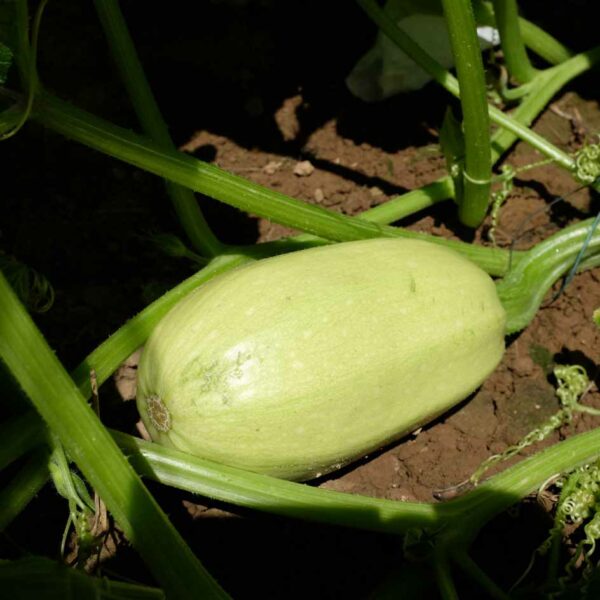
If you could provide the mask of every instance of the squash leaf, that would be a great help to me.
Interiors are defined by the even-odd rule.
[[[383,33],[379,32],[373,47],[360,58],[345,81],[352,94],[366,102],[375,102],[392,96],[398,93],[413,91],[421,88],[431,80],[430,76],[388,38]],[[388,0],[385,5],[385,12],[429,54],[447,69],[453,66],[453,55],[440,0]],[[491,32],[489,27],[478,27],[478,33],[482,49],[490,47]]]

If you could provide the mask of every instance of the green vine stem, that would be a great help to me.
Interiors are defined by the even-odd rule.
[[[46,95],[36,103],[34,118],[46,126],[70,138],[155,174],[205,194],[240,209],[288,226],[336,241],[346,241],[376,237],[406,237],[426,240],[453,248],[468,257],[482,268],[495,275],[502,275],[507,268],[506,255],[497,249],[476,247],[471,244],[431,236],[409,230],[386,226],[351,217],[297,200],[249,181],[179,152],[162,149],[152,142]]]
[[[550,64],[557,65],[567,60],[573,56],[573,52],[566,46],[535,24],[523,18],[519,18],[519,24],[522,36],[526,46]]]
[[[170,486],[236,505],[274,514],[361,529],[391,533],[403,533],[414,527],[437,527],[441,522],[438,505],[414,502],[402,502],[373,498],[328,490],[261,475],[194,457],[177,450],[150,443],[116,431],[110,431],[139,474]]]
[[[597,64],[600,60],[600,46],[592,50],[579,54],[556,66],[537,73],[535,78],[529,84],[529,93],[512,114],[512,118],[526,126],[531,125],[540,112],[566,83]],[[506,130],[502,130],[493,138],[492,146],[495,158],[501,155],[512,143],[517,138],[513,132]],[[571,165],[566,167],[572,171],[576,168],[575,161],[571,158]]]
[[[567,56],[566,62],[555,67],[537,73],[535,80],[530,85],[530,92],[512,113],[512,118],[526,126],[531,125],[543,109],[559,91],[571,80],[589,69],[600,60],[600,51],[596,50],[571,57]],[[428,186],[408,193],[362,213],[359,217],[383,224],[390,223],[428,207],[435,203],[453,195],[450,177],[444,177]],[[492,135],[491,142],[493,163],[504,154],[517,138],[510,130],[499,129]]]
[[[35,59],[32,55],[29,34],[29,9],[27,0],[17,0],[14,4],[14,19],[15,25],[14,32],[16,47],[15,59],[19,72],[23,89],[28,92],[31,85],[38,85],[35,79],[37,76],[36,69],[31,66]]]
[[[254,509],[292,517],[387,533],[403,533],[415,527],[426,527],[438,532],[448,544],[455,543],[468,544],[486,522],[537,488],[551,476],[592,460],[600,455],[600,430],[595,430],[563,441],[519,463],[488,480],[472,491],[454,500],[439,504],[391,501],[332,491],[272,478],[217,464],[117,432],[112,434],[140,473],[155,480],[211,498]]]
[[[572,51],[541,28],[526,19],[519,17],[518,22],[521,34],[525,45],[538,55],[549,63],[555,65],[564,62],[573,56]],[[497,27],[496,18],[494,12],[490,3],[479,0],[474,2],[474,8],[478,23],[494,27]]]
[[[523,84],[532,80],[535,76],[536,71],[531,64],[528,57],[523,43],[518,16],[518,9],[516,0],[493,0],[494,9],[496,24],[499,32],[504,58],[510,74]]]
[[[507,334],[523,329],[532,320],[546,293],[557,280],[569,270],[580,251],[582,245],[587,239],[590,233],[590,226],[594,225],[594,219],[589,219],[564,229],[540,243],[526,253],[525,257],[497,284],[497,293],[507,312]],[[591,260],[597,255],[600,244],[600,234],[596,229],[591,236],[584,256]]]
[[[13,478],[4,484],[0,492],[0,533],[4,530],[35,496],[48,480],[48,461],[49,453],[46,448],[40,447],[34,451]],[[39,418],[32,413],[27,415],[31,424],[30,428],[36,426],[39,431],[43,432]]]
[[[453,543],[465,547],[469,545],[483,525],[495,515],[511,506],[516,498],[522,498],[537,489],[550,478],[559,473],[570,471],[577,467],[596,460],[600,455],[600,427],[591,431],[571,437],[525,459],[499,474],[494,476],[463,496],[442,505],[448,513],[448,518],[453,519],[462,514],[463,519],[462,528],[449,529],[443,533],[447,543]]]
[[[145,132],[162,147],[171,150],[176,150],[172,141],[166,124],[161,114],[143,70],[117,0],[95,0],[95,6],[114,58],[134,108]],[[181,223],[194,247],[205,256],[211,257],[221,253],[224,247],[216,238],[206,222],[191,189],[166,181],[166,188]]]
[[[444,200],[453,197],[454,191],[452,181],[450,177],[445,177],[417,189],[412,190],[397,197],[392,198],[386,202],[360,213],[356,218],[358,218],[383,225],[393,223]]]
[[[575,57],[569,64],[561,65],[554,71],[543,71],[544,79],[536,78],[537,86],[534,93],[528,96],[517,109],[514,114],[528,126],[554,94],[568,81],[582,72],[593,64],[595,59],[592,55],[585,54]],[[445,177],[421,190],[414,190],[408,194],[391,200],[387,203],[368,212],[373,214],[373,218],[367,218],[367,211],[361,217],[378,223],[391,222],[428,206],[437,201],[442,199],[446,189],[449,197],[453,194],[449,179]],[[494,160],[504,152],[514,141],[516,137],[512,132],[500,129],[492,137],[492,144]],[[5,131],[13,127],[20,117],[17,105],[0,114],[0,130]],[[377,214],[381,215],[380,219]]]
[[[364,211],[352,218],[363,220],[381,225],[386,225],[453,197],[454,189],[453,183],[450,177],[444,177],[429,184],[392,198],[384,203]],[[330,242],[317,236],[309,234],[298,234],[293,237],[249,246],[232,246],[229,251],[259,258],[267,257],[272,255],[325,244]]]
[[[471,0],[441,0],[448,30],[460,88],[460,98],[462,110],[465,147],[465,159],[463,175],[463,197],[459,199],[459,217],[462,223],[471,227],[477,227],[483,221],[488,207],[491,183],[491,169],[490,130],[482,56],[476,31],[476,24],[471,5]]]
[[[381,30],[435,80],[454,96],[459,97],[459,88],[458,81],[436,61],[432,58],[411,38],[393,22],[375,0],[357,0],[358,3]],[[521,124],[493,106],[488,106],[490,119],[497,124],[531,145],[566,169],[572,169],[573,159],[567,154],[549,142],[544,138]]]
[[[206,165],[189,157],[185,166],[181,164],[182,155],[178,153],[166,153],[149,146],[147,141],[57,100],[50,98],[38,107],[38,120],[51,128],[54,123],[57,130],[74,139],[118,158],[122,158],[147,170],[166,176],[174,162],[181,168],[187,168],[186,176],[177,175],[180,182],[195,178],[195,188],[210,194],[201,178]],[[600,50],[575,56],[566,63],[542,72],[537,76],[535,93],[527,97],[516,110],[515,115],[529,124],[549,100],[565,83],[591,66],[600,58]],[[356,220],[331,213],[333,222],[328,219],[324,227],[323,216],[329,212],[306,204],[294,212],[294,222],[304,223],[307,229],[315,232],[322,237],[341,240],[372,236],[376,233],[371,228],[366,231],[356,224]],[[409,212],[429,205],[441,197],[451,184],[448,178],[443,178],[428,188],[410,192],[412,206],[404,210],[401,197],[361,215],[362,220],[371,220],[381,223],[383,219],[399,218]],[[246,196],[253,201],[250,210],[258,214],[261,206],[268,206],[261,214],[277,222],[277,215],[269,214],[269,203],[286,197],[225,173],[226,181],[218,175],[224,173],[216,167],[208,165],[216,177],[216,187],[227,188],[227,182],[232,179],[241,185],[248,185],[252,188]],[[515,136],[510,131],[498,130],[492,138],[493,156],[498,157],[514,142]],[[503,275],[506,263],[490,256],[487,265],[479,263],[492,274]],[[12,120],[17,109],[14,107],[0,114],[0,124],[4,120]],[[279,251],[294,249],[296,242],[278,242]],[[236,196],[236,188],[229,188],[218,198],[226,202],[231,195]],[[344,220],[344,228],[337,229],[338,218]],[[137,147],[145,148],[145,152],[136,157]],[[349,236],[345,226],[351,226],[355,233]],[[280,222],[294,226],[289,219]]]
[[[404,533],[413,528],[427,528],[437,533],[446,547],[466,547],[487,521],[542,485],[549,477],[593,460],[600,455],[600,430],[594,430],[558,443],[496,475],[465,495],[447,502],[437,504],[386,500],[316,488],[308,485],[281,480],[214,463],[115,431],[110,432],[142,476],[207,497],[258,510],[290,517],[388,533]]]
[[[459,598],[454,582],[448,560],[447,553],[442,549],[436,548],[433,559],[433,564],[435,571],[435,575],[441,600],[459,600]]]
[[[29,316],[2,274],[0,274],[0,356],[51,429],[59,438],[88,481],[100,495],[128,538],[148,564],[168,595],[174,598],[226,598],[225,593],[205,570],[176,531],[127,461],[62,366]]]
[[[0,135],[6,133],[15,128],[18,123],[22,117],[23,111],[18,105],[14,105],[0,112]]]

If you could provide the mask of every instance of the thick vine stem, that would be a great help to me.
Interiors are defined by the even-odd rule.
[[[425,528],[437,534],[446,547],[466,548],[486,522],[544,483],[551,476],[589,462],[600,456],[600,430],[594,430],[570,438],[524,460],[489,479],[473,490],[456,499],[440,504],[395,501],[366,497],[316,488],[305,484],[289,482],[222,465],[138,439],[120,432],[111,431],[112,436],[141,475],[184,490],[237,505],[290,517],[341,525],[361,529],[391,533],[404,533],[415,528]],[[29,413],[29,419],[40,420],[36,413]]]
[[[600,456],[600,430],[594,430],[568,439],[524,460],[486,481],[470,492],[454,500],[439,504],[390,501],[331,491],[251,473],[188,455],[179,451],[143,441],[118,432],[111,432],[140,474],[173,486],[216,499],[266,512],[363,529],[393,533],[403,533],[415,528],[425,528],[436,534],[446,547],[466,548],[486,522],[537,488],[552,475],[591,461]]]
[[[513,333],[526,327],[533,318],[546,293],[558,279],[569,270],[590,232],[590,226],[594,224],[594,219],[589,219],[564,229],[530,249],[515,267],[497,284],[498,295],[507,312],[506,332]],[[600,248],[600,231],[594,230],[583,258],[590,264]]]
[[[359,5],[385,34],[446,90],[454,96],[459,97],[460,91],[458,81],[439,63],[428,54],[405,32],[397,26],[384,10],[375,0],[356,0]],[[531,145],[566,169],[571,169],[573,165],[573,160],[570,156],[541,136],[493,106],[488,106],[489,116],[492,121]],[[591,50],[590,55],[595,52]]]
[[[482,222],[487,211],[491,184],[491,158],[489,121],[485,82],[481,52],[476,31],[476,25],[470,0],[441,0],[449,34],[460,87],[460,100],[462,108],[465,149],[463,181],[464,194],[459,199],[459,218],[467,226],[476,227]]]

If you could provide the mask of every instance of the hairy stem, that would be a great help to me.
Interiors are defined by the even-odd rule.
[[[458,77],[463,118],[463,126],[465,146],[465,164],[463,174],[464,191],[463,197],[459,199],[459,219],[468,226],[476,227],[483,221],[488,207],[491,183],[491,159],[489,121],[483,65],[476,29],[476,25],[470,0],[442,0],[442,2]]]

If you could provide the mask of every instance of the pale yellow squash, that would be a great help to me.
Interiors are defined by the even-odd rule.
[[[490,276],[462,256],[437,244],[405,239],[372,239],[315,248],[263,260],[215,278],[179,302],[158,325],[148,341],[139,366],[137,406],[154,441],[209,459],[277,477],[300,480],[327,473],[396,439],[436,417],[472,393],[494,369],[503,355],[505,314]]]

